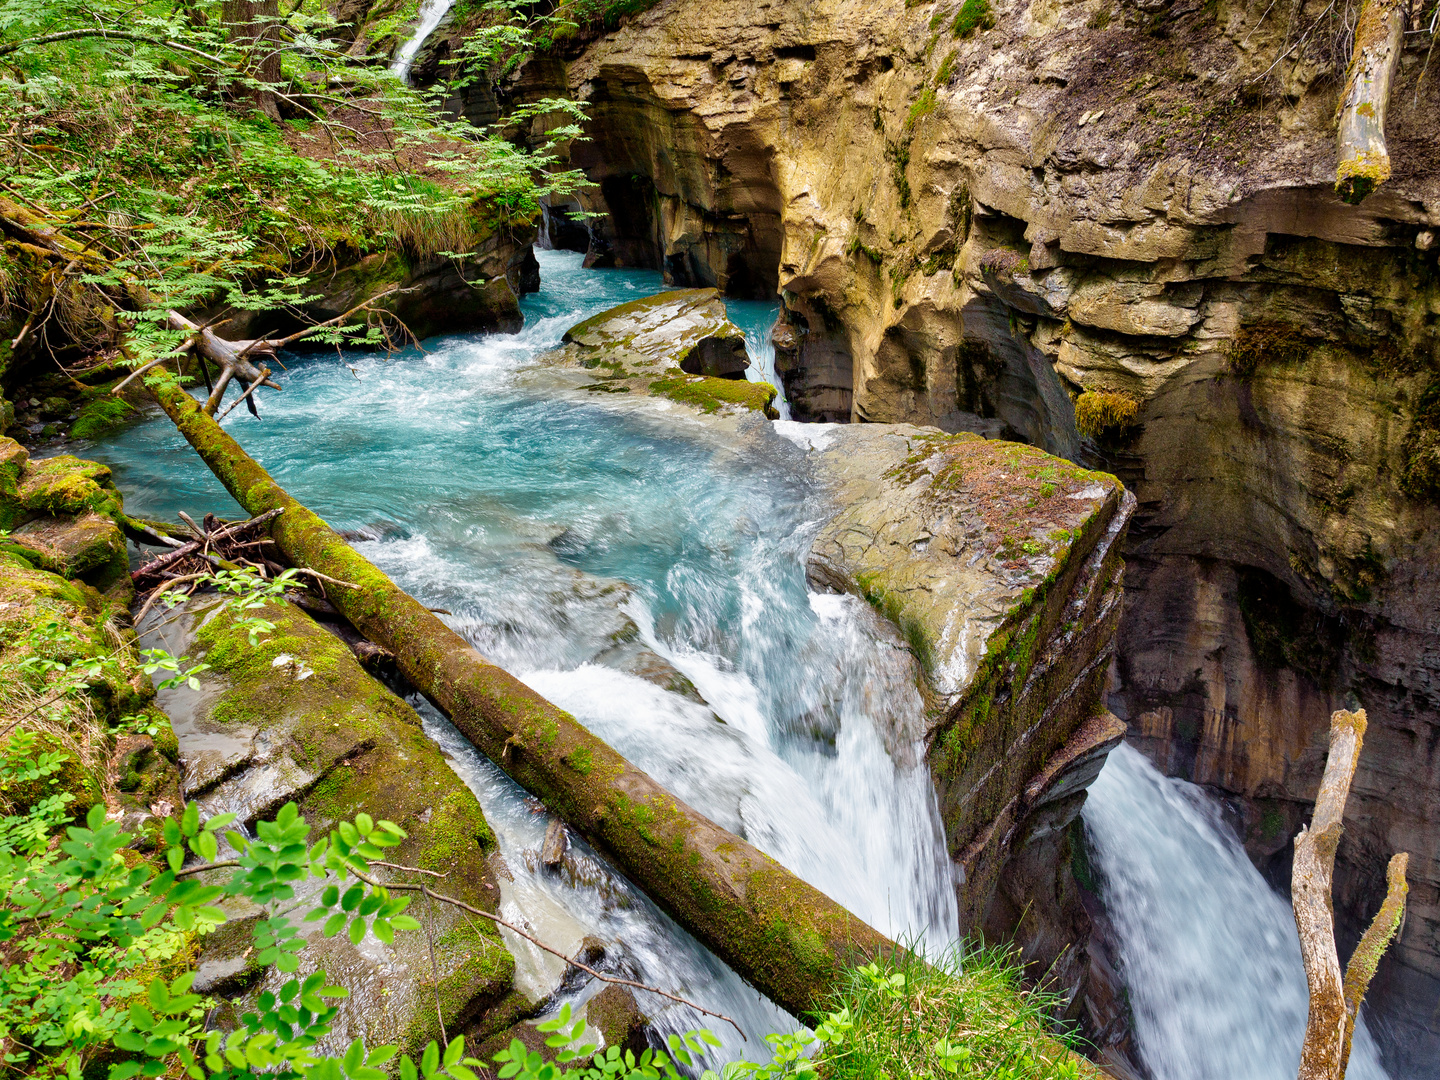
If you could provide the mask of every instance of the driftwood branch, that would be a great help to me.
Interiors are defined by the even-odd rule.
[[[1345,203],[1357,205],[1391,176],[1391,163],[1385,139],[1385,117],[1393,80],[1403,48],[1405,13],[1402,0],[1365,0],[1356,26],[1353,49],[1338,110],[1336,193]]]
[[[1358,759],[1366,721],[1363,710],[1357,713],[1335,711],[1331,720],[1329,753],[1311,824],[1296,835],[1292,883],[1294,911],[1310,998],[1307,1026],[1301,1056],[1299,1080],[1337,1080],[1346,1018],[1341,970],[1334,936],[1332,894],[1334,858],[1343,829],[1343,811]]]
[[[1343,1080],[1352,1033],[1362,998],[1380,957],[1399,924],[1405,890],[1404,873],[1409,857],[1401,853],[1391,860],[1389,894],[1382,909],[1353,956],[1343,982],[1335,939],[1332,894],[1335,855],[1343,830],[1343,814],[1367,727],[1365,710],[1336,712],[1332,713],[1328,756],[1311,823],[1296,836],[1292,884],[1294,913],[1309,992],[1309,1011],[1298,1076],[1300,1080]]]

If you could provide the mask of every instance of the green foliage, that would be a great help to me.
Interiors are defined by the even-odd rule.
[[[944,87],[949,85],[953,77],[958,56],[958,50],[951,49],[945,56],[936,75],[935,82],[936,87]]]
[[[1071,1080],[1080,1076],[1080,1063],[1057,1041],[1047,1036],[1050,1015],[1062,1001],[1056,995],[1022,989],[1022,968],[1014,953],[980,947],[967,952],[960,948],[927,963],[907,951],[853,970],[830,1004],[849,1020],[845,1044],[827,1051],[822,1069],[827,1080],[870,1080],[875,1077],[983,1077],[1010,1080]]]
[[[1140,403],[1134,396],[1122,391],[1085,391],[1079,395],[1075,402],[1075,413],[1076,427],[1081,434],[1094,439],[1113,438],[1136,426]]]
[[[980,29],[990,29],[996,25],[996,20],[988,0],[965,0],[955,17],[951,27],[953,35],[960,38],[968,37]]]
[[[506,225],[532,220],[545,193],[569,191],[584,181],[576,171],[553,170],[556,143],[578,136],[578,109],[570,102],[540,101],[486,131],[450,117],[441,107],[450,85],[421,92],[403,85],[380,64],[358,64],[330,34],[334,20],[321,6],[289,4],[262,31],[282,43],[277,71],[256,63],[252,46],[223,22],[223,0],[0,0],[0,109],[9,121],[0,136],[1,215],[55,239],[53,261],[22,248],[30,262],[13,271],[9,246],[5,274],[26,279],[0,293],[11,314],[42,316],[34,334],[94,351],[125,343],[128,361],[139,363],[175,350],[184,336],[168,327],[164,312],[221,303],[240,310],[265,310],[302,303],[309,295],[304,271],[330,255],[381,251],[467,253]],[[506,125],[552,115],[547,142],[531,152],[501,137]],[[335,327],[320,340],[379,342],[378,327]]]

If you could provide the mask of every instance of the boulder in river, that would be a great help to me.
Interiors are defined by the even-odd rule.
[[[563,346],[541,359],[552,367],[590,373],[580,388],[594,393],[630,393],[662,396],[705,412],[752,410],[774,418],[775,388],[768,383],[747,381],[744,374],[749,366],[743,332],[730,321],[719,293],[713,289],[689,289],[663,293],[613,307],[578,324],[565,333]]]

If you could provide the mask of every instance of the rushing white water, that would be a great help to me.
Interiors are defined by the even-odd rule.
[[[435,29],[454,4],[454,0],[423,0],[418,13],[418,20],[413,36],[404,43],[394,57],[389,70],[403,82],[408,82],[410,71],[416,56],[426,40]]]
[[[1082,811],[1096,852],[1104,903],[1116,929],[1140,1053],[1156,1080],[1291,1080],[1296,1074],[1307,1014],[1308,997],[1292,910],[1262,879],[1211,797],[1194,785],[1164,777],[1136,750],[1124,744],[1112,752]],[[1349,1080],[1386,1080],[1362,1015],[1348,1071]]]
[[[785,395],[783,382],[775,368],[775,349],[771,334],[779,315],[780,305],[776,301],[726,300],[728,317],[745,332],[747,353],[752,365],[746,376],[752,381],[765,381],[776,387],[777,393],[774,405],[781,421],[789,421],[791,416],[789,403]]]
[[[356,546],[479,648],[567,710],[685,800],[749,840],[882,930],[943,948],[958,929],[953,882],[920,741],[921,710],[911,656],[865,603],[807,591],[802,561],[827,506],[795,444],[824,440],[826,426],[752,423],[737,439],[720,439],[658,400],[554,392],[531,364],[579,319],[665,287],[654,271],[583,271],[578,254],[541,251],[542,292],[522,300],[527,324],[519,335],[463,335],[426,342],[428,352],[303,359],[291,365],[284,394],[266,396],[260,422],[239,411],[224,422],[285,486],[338,527],[357,531]],[[1132,749],[1120,747],[1099,777],[1085,810],[1120,942],[1141,1051],[1156,1080],[1289,1080],[1294,1074],[1307,1003],[1289,907],[1266,887],[1201,791],[1161,777]],[[607,966],[733,1015],[751,1035],[747,1044],[727,1032],[727,1054],[764,1052],[758,1036],[794,1025],[578,840],[564,872],[543,868],[536,855],[549,817],[423,702],[427,729],[483,803],[511,872],[503,911],[558,947],[575,948],[587,935],[605,944]],[[168,518],[178,510],[239,512],[169,423],[160,419],[85,451],[112,464],[130,513]],[[729,303],[760,374],[772,375],[774,303]],[[704,704],[639,677],[617,655],[661,657],[696,687]],[[655,998],[641,1003],[664,1031],[714,1023]],[[1356,1080],[1384,1080],[1363,1026],[1350,1072]],[[561,973],[518,937],[543,994]]]
[[[527,325],[517,335],[464,335],[428,341],[426,354],[316,356],[291,364],[283,393],[266,397],[259,422],[234,414],[225,422],[280,482],[337,527],[356,531],[355,545],[414,596],[449,613],[447,621],[481,650],[564,708],[686,801],[770,854],[879,929],[943,949],[959,931],[954,883],[921,742],[922,707],[913,659],[891,629],[862,600],[808,592],[803,559],[829,505],[796,446],[756,417],[737,435],[720,435],[661,400],[559,391],[532,362],[578,320],[665,286],[656,272],[583,270],[577,253],[540,251],[542,290],[523,301]],[[428,725],[491,815],[514,878],[509,911],[574,943],[595,936],[624,970],[737,1017],[763,1052],[758,1035],[794,1026],[581,845],[582,873],[561,875],[532,866],[546,819],[434,715]],[[136,427],[95,449],[114,466],[130,512],[170,518],[178,509],[235,511],[168,422]],[[652,666],[668,663],[692,683],[703,703],[632,674],[636,657]],[[767,341],[776,306],[756,304],[736,321]],[[666,1015],[665,1024],[691,1027],[699,1017]]]

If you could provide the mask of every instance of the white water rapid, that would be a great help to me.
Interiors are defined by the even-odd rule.
[[[410,70],[416,56],[426,40],[435,29],[454,4],[454,0],[423,0],[418,13],[418,21],[413,35],[396,53],[389,70],[402,81],[408,83]]]
[[[1095,851],[1104,902],[1116,929],[1140,1055],[1156,1080],[1294,1080],[1307,1016],[1307,993],[1292,910],[1252,865],[1214,800],[1197,786],[1162,776],[1137,750],[1123,744],[1111,753],[1082,810]],[[1347,1074],[1350,1080],[1387,1080],[1362,1014]]]

